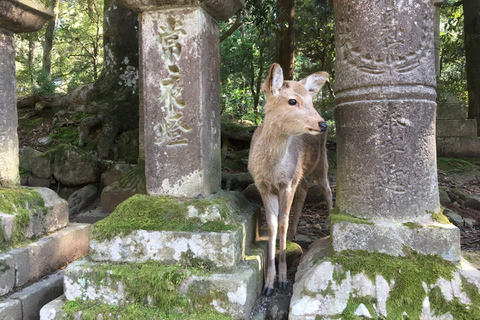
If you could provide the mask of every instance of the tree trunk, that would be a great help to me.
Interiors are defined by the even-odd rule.
[[[88,112],[99,115],[102,120],[102,132],[97,147],[98,157],[111,159],[114,153],[112,147],[116,139],[121,132],[133,130],[139,128],[138,61],[138,42],[137,35],[138,25],[136,13],[126,8],[121,2],[104,0],[104,67],[92,90],[88,94],[87,98]],[[83,145],[87,141],[80,141],[78,145]],[[138,149],[131,152],[138,152]]]
[[[285,80],[293,80],[294,62],[294,48],[295,44],[294,23],[295,7],[294,0],[277,0],[277,18],[276,41],[277,45],[276,52],[276,62],[279,63],[283,70]]]
[[[52,6],[54,13],[54,17],[48,22],[47,27],[45,33],[45,38],[43,54],[42,67],[43,70],[49,80],[51,79],[51,54],[53,46],[53,42],[55,26],[58,12],[58,8],[60,0],[53,0]]]
[[[480,0],[463,0],[464,12],[465,45],[466,59],[467,86],[468,90],[468,119],[477,119],[477,135],[480,135],[480,52]]]
[[[30,77],[31,85],[33,88],[33,84],[35,83],[34,73],[34,69],[33,65],[35,46],[35,42],[32,37],[30,37],[29,42],[28,62],[28,66]]]

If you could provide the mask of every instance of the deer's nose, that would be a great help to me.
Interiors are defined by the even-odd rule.
[[[326,132],[327,130],[327,126],[326,122],[320,122],[318,123],[319,125],[320,132]]]

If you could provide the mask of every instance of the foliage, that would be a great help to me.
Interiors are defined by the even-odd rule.
[[[49,96],[56,92],[65,93],[75,88],[79,85],[94,82],[100,73],[103,60],[102,31],[103,27],[103,0],[61,0],[55,28],[54,41],[52,55],[52,76],[50,81],[42,71],[42,61],[45,26],[36,33],[15,34],[17,78],[17,91],[19,95],[38,94],[44,96]]]
[[[441,31],[440,35],[441,41],[441,72],[440,79],[445,85],[445,91],[454,93],[458,98],[466,103],[468,99],[467,94],[466,65],[464,35],[464,23],[463,6],[451,5],[446,4],[441,7]]]
[[[246,8],[243,12],[244,19],[242,27],[221,43],[221,78],[222,100],[222,112],[232,115],[237,119],[249,120],[258,124],[263,117],[261,85],[271,64],[275,61],[275,31],[278,26],[275,20],[276,1],[246,0]],[[334,49],[333,12],[327,1],[308,0],[296,4],[296,18],[295,22],[296,38],[295,79],[300,79],[311,73],[323,70],[327,71],[333,76]],[[317,100],[316,105],[326,120],[333,120],[333,99],[325,88],[323,98]]]

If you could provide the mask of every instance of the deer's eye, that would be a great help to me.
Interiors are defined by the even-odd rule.
[[[297,100],[293,99],[289,99],[288,102],[288,104],[293,106],[297,104]]]

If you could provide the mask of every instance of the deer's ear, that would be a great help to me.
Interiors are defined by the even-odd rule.
[[[283,84],[284,79],[283,76],[283,71],[279,64],[275,63],[270,67],[270,68],[266,81],[262,84],[262,89],[265,95],[270,95],[277,96],[279,93],[279,91]]]
[[[323,72],[318,72],[308,76],[299,82],[304,85],[307,90],[312,97],[315,97],[328,79],[329,77],[328,73],[321,71]]]

